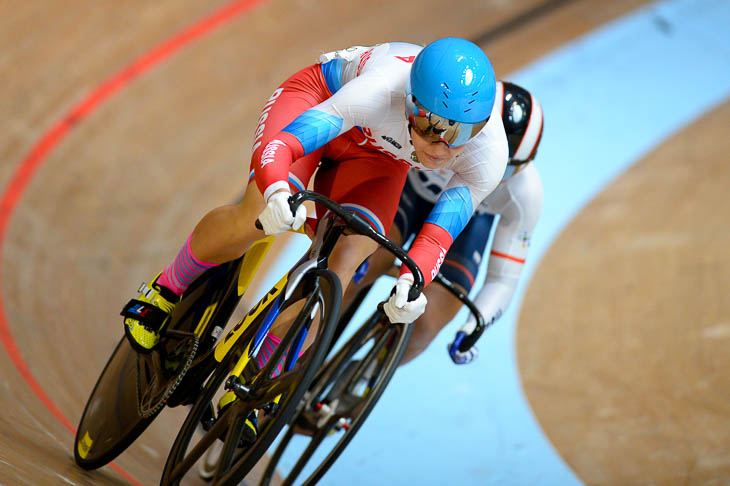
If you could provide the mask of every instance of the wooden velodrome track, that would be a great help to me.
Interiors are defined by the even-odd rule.
[[[0,184],[4,187],[0,218],[1,329],[4,348],[0,356],[0,485],[100,484],[155,484],[181,416],[176,409],[163,414],[145,435],[111,466],[89,474],[77,468],[72,459],[72,434],[90,390],[122,329],[117,311],[142,279],[167,262],[204,211],[239,196],[247,175],[249,149],[259,109],[280,80],[326,51],[351,45],[400,40],[422,43],[450,33],[481,40],[500,74],[511,71],[583,33],[643,3],[639,0],[616,2],[585,0],[552,2],[552,7],[521,17],[543,3],[537,0],[501,1],[453,0],[447,12],[436,0],[373,3],[264,1],[195,41],[129,83],[107,87],[113,95],[81,108],[75,120],[63,119],[71,109],[124,66],[227,3],[219,1],[154,2],[80,0],[76,2],[0,2],[0,38],[4,47],[0,60]],[[730,484],[729,382],[730,290],[727,129],[730,124],[730,105],[724,104],[666,142],[609,187],[574,220],[542,260],[525,298],[519,324],[518,353],[523,384],[538,420],[562,457],[586,484]]]

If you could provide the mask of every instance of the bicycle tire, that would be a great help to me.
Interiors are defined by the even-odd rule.
[[[225,290],[223,309],[230,314],[235,306],[229,305],[231,290],[241,262],[237,260],[202,274],[191,286],[176,309],[179,313],[170,324],[170,335],[191,341],[177,368],[166,377],[170,383],[158,383],[158,389],[151,393],[145,387],[155,377],[150,377],[150,362],[156,359],[160,362],[160,355],[165,352],[154,351],[149,355],[141,355],[134,351],[125,336],[121,338],[101,372],[84,408],[77,430],[74,443],[74,457],[77,464],[85,470],[92,470],[106,465],[130,446],[158,415],[184,378],[198,349],[198,343],[191,333],[185,333],[186,327],[197,321],[194,306],[202,298],[212,299],[217,289],[208,288],[212,276],[225,277],[215,285]],[[168,345],[163,339],[160,345],[160,351]],[[209,320],[215,322],[217,315]],[[236,303],[241,296],[235,296]]]
[[[338,277],[329,270],[314,269],[306,272],[281,308],[285,308],[295,302],[307,299],[307,303],[297,316],[280,345],[286,349],[286,343],[292,343],[296,334],[304,327],[312,312],[306,307],[315,294],[321,310],[317,335],[305,352],[297,359],[292,370],[281,374],[274,378],[265,376],[275,365],[273,356],[263,370],[259,370],[252,359],[247,365],[242,375],[251,388],[251,395],[258,398],[249,400],[239,399],[224,411],[206,431],[197,443],[191,447],[193,436],[204,418],[213,411],[213,400],[241,355],[250,347],[268,311],[263,311],[247,328],[211,375],[182,425],[169,453],[160,483],[165,486],[179,484],[188,473],[197,474],[194,465],[214,442],[225,436],[223,448],[212,482],[215,486],[239,483],[264,454],[279,432],[290,420],[315,375],[317,369],[325,359],[335,327],[342,296],[341,284]],[[260,408],[278,393],[282,393],[276,409],[265,424],[261,427],[254,443],[245,448],[239,448],[243,424],[250,411]],[[281,387],[276,387],[277,379],[282,383]],[[311,287],[310,293],[305,292],[307,287]]]
[[[387,339],[387,333],[392,332],[394,340],[393,345],[386,348],[388,351],[382,360],[383,364],[374,375],[368,377],[372,386],[360,403],[350,401],[346,407],[354,411],[349,417],[348,427],[344,431],[327,455],[307,478],[300,484],[308,486],[316,484],[335,462],[362,426],[384,392],[402,359],[413,331],[413,325],[393,325],[387,322],[378,310],[327,362],[321,369],[310,388],[308,400],[301,406],[268,462],[259,486],[268,486],[277,471],[282,478],[281,486],[288,486],[294,483],[322,443],[338,425],[341,419],[348,415],[346,411],[336,412],[321,425],[315,422],[313,408],[324,392],[330,387],[327,397],[330,403],[345,397],[336,396],[339,392],[333,393],[337,385],[342,393],[353,388],[360,373],[356,370],[347,376],[348,364],[356,353],[372,339],[376,341],[372,348],[361,361],[363,368],[367,360],[379,353],[377,332],[382,332],[383,339]],[[277,466],[294,435],[310,436],[310,441],[287,475],[277,470]],[[373,326],[372,332],[367,326]],[[344,379],[344,384],[337,380]]]
[[[74,456],[78,465],[87,470],[93,470],[105,465],[119,455],[140,435],[158,414],[159,410],[145,418],[138,414],[137,399],[137,386],[135,378],[123,379],[124,371],[131,372],[136,369],[135,358],[137,354],[131,347],[126,337],[122,337],[100,375],[86,405],[79,424],[74,443]],[[115,380],[119,386],[125,387],[126,393],[123,391],[116,396],[126,400],[114,404],[98,402],[105,397],[96,393],[101,389],[105,389],[110,380]],[[91,412],[95,409],[101,409],[111,407],[118,412],[99,416]],[[109,415],[117,417],[116,423],[107,419]],[[111,372],[115,367],[122,367],[120,372]],[[124,430],[113,429],[116,425]],[[133,397],[133,403],[129,402]]]

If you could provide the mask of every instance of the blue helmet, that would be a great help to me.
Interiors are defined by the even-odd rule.
[[[423,135],[424,125],[430,126],[432,130],[426,132],[435,139],[438,134],[450,132],[451,137],[442,136],[441,140],[447,142],[451,147],[461,145],[479,132],[490,116],[495,101],[496,83],[494,71],[490,61],[481,48],[467,40],[459,38],[443,38],[427,45],[415,58],[406,92],[406,113],[411,123]],[[413,123],[419,118],[421,123]]]

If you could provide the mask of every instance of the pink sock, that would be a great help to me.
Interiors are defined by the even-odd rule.
[[[203,262],[197,259],[192,253],[190,245],[192,233],[182,248],[171,264],[164,269],[157,281],[157,283],[171,290],[177,295],[181,295],[195,278],[211,267],[215,266],[218,264]]]
[[[270,358],[281,341],[281,339],[273,334],[269,333],[265,338],[263,343],[255,359],[257,364],[261,368],[263,368]],[[274,376],[278,375],[281,371],[286,359],[286,354],[285,352],[276,369]]]

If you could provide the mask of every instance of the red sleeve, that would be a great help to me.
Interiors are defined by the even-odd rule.
[[[274,184],[281,181],[285,182],[288,188],[289,170],[292,163],[296,160],[304,156],[304,149],[300,141],[292,134],[285,132],[278,132],[264,148],[261,154],[260,160],[255,161],[255,179],[258,187],[262,194],[267,198],[266,190]]]
[[[437,225],[430,223],[425,223],[413,243],[408,253],[422,271],[425,280],[424,285],[428,285],[437,274],[448,250],[453,242],[452,238],[449,232]],[[405,265],[401,265],[401,275],[410,272]]]

